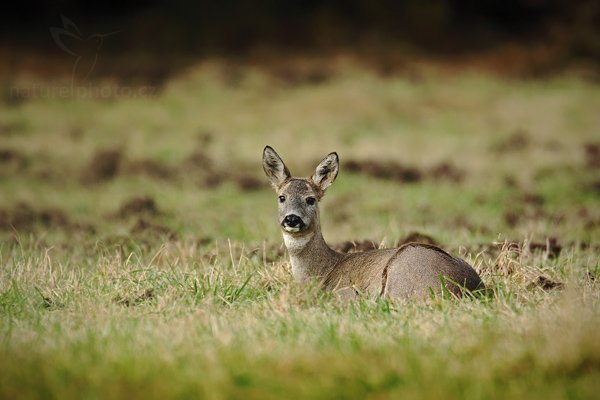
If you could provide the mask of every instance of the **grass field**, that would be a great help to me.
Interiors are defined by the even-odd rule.
[[[24,96],[33,87],[61,88],[61,82],[39,82],[27,77],[4,83],[0,125],[0,398],[257,398],[541,398],[594,398],[600,390],[600,91],[597,84],[567,75],[539,80],[508,79],[469,71],[425,67],[408,74],[385,76],[345,59],[318,66],[300,64],[271,74],[258,67],[234,67],[217,61],[202,63],[138,97],[121,91],[89,98],[47,92]],[[334,246],[369,240],[388,248],[416,232],[470,261],[495,296],[476,300],[433,299],[425,303],[365,299],[347,304],[326,293],[298,287],[292,279],[276,220],[276,200],[262,172],[261,153],[265,144],[274,146],[295,175],[310,175],[317,161],[333,150],[341,155],[341,173],[320,206],[325,239]],[[96,87],[113,87],[109,81],[95,83]]]

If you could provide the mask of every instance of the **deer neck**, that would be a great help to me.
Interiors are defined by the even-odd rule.
[[[285,232],[283,234],[284,242],[289,253],[293,276],[298,282],[305,283],[315,279],[320,281],[328,275],[343,256],[332,249],[327,245],[321,233],[320,227],[318,225],[315,230],[304,235],[295,235]]]

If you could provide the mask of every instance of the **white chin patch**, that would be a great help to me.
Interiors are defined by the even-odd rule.
[[[300,231],[300,229],[301,228],[297,227],[284,226],[284,230],[291,233],[295,233]]]

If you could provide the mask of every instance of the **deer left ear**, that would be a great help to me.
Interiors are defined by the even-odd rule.
[[[263,151],[263,168],[272,186],[276,189],[284,182],[289,179],[291,175],[288,169],[281,158],[275,151],[272,147],[266,146]]]
[[[324,192],[335,180],[337,176],[339,169],[339,158],[336,152],[331,153],[320,162],[316,168],[314,175],[312,177],[312,181]]]

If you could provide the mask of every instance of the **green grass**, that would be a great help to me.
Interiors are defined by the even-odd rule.
[[[320,85],[285,86],[257,69],[244,69],[241,84],[232,88],[222,77],[219,63],[205,63],[170,81],[161,93],[152,98],[99,100],[39,99],[0,108],[0,124],[13,130],[1,138],[0,150],[11,150],[25,161],[2,161],[0,171],[0,398],[361,398],[594,398],[600,389],[600,275],[598,169],[586,159],[585,144],[598,143],[600,95],[597,85],[562,76],[545,81],[518,81],[471,74],[423,73],[418,80],[378,77],[354,65],[337,64],[335,78]],[[425,303],[366,299],[348,304],[314,288],[302,289],[293,282],[275,219],[277,202],[268,186],[246,191],[236,183],[240,175],[263,179],[259,157],[265,143],[275,147],[295,174],[307,176],[319,159],[334,149],[341,155],[342,171],[321,204],[324,236],[331,243],[369,238],[390,246],[413,230],[428,234],[453,253],[462,255],[475,267],[495,296],[481,299],[432,299]],[[392,160],[425,171],[445,161],[466,172],[462,181],[424,179],[415,183],[403,183],[350,173],[343,168],[346,160]],[[94,154],[104,148],[122,148],[121,168],[113,178],[91,184],[81,181]],[[184,164],[198,150],[210,156],[223,181],[214,187],[201,184],[210,171]],[[127,163],[149,159],[174,171],[167,179],[127,170]],[[118,216],[122,204],[141,195],[154,199],[158,211]],[[542,249],[529,250],[528,242],[542,243],[554,237],[563,249],[556,257]],[[19,202],[30,206],[29,219],[14,229],[6,224],[19,212]],[[59,209],[69,223],[48,221],[36,214]],[[542,276],[565,287],[546,290],[535,283]],[[500,150],[521,131],[526,143]],[[152,228],[136,229],[141,219]]]

